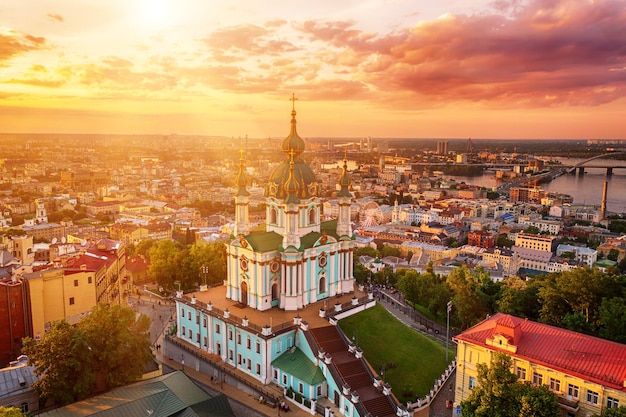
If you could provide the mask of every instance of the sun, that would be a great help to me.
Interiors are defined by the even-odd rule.
[[[172,11],[171,8],[171,0],[144,0],[138,3],[137,17],[140,23],[144,28],[154,28],[156,29],[164,26],[168,24],[168,20]]]

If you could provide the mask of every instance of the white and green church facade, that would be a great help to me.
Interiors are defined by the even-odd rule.
[[[176,298],[177,312],[176,337],[213,357],[218,356],[225,363],[266,385],[273,383],[294,391],[311,404],[323,397],[329,398],[345,416],[355,417],[366,415],[365,409],[355,394],[338,376],[328,352],[324,352],[300,314],[313,309],[318,319],[326,314],[318,302],[326,300],[332,308],[336,299],[355,292],[353,265],[354,238],[350,220],[350,207],[353,197],[349,190],[350,182],[345,157],[343,171],[338,180],[338,219],[331,221],[321,222],[322,206],[320,186],[312,171],[302,158],[305,144],[296,131],[296,111],[292,108],[291,131],[281,144],[286,157],[271,175],[266,186],[266,230],[251,230],[248,215],[250,196],[243,158],[236,178],[237,188],[234,199],[236,207],[234,237],[226,244],[227,260],[227,275],[223,287]],[[217,308],[218,301],[204,295],[220,289],[223,300],[230,302],[231,310]],[[351,304],[362,309],[375,305],[374,297],[370,294],[360,300],[353,296]],[[272,323],[272,317],[284,317],[288,311],[294,311],[288,323]],[[243,317],[233,316],[238,311],[250,314]],[[370,387],[375,381],[375,375],[370,375]],[[347,347],[349,341],[341,341],[342,347]],[[343,308],[335,304],[333,312]],[[348,354],[354,359],[354,350]]]

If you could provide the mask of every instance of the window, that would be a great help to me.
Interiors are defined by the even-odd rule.
[[[185,326],[182,326],[182,331],[181,333],[183,337],[184,337],[186,333],[186,329]]]
[[[241,345],[241,334],[237,334],[237,344]]]
[[[471,376],[469,378],[469,388],[471,389],[475,388],[476,384],[476,378]]]
[[[273,371],[273,378],[274,380],[278,380],[278,371],[279,370],[275,369]]]
[[[594,404],[598,404],[598,393],[590,390],[587,390],[587,403]]]
[[[526,371],[525,369],[520,367],[516,367],[516,375],[517,375],[519,379],[524,380],[526,379]]]
[[[74,286],[77,287],[78,285],[78,281],[76,278],[74,281]]]
[[[228,339],[232,341],[233,339],[233,334],[232,329],[228,329]]]
[[[207,347],[207,337],[205,337],[207,336],[203,337],[203,346],[206,347]]]
[[[184,318],[185,314],[185,313],[183,308],[181,308],[181,314],[180,312],[181,316],[182,317]]]
[[[533,384],[536,385],[542,385],[542,376],[540,373],[534,372],[533,375]]]
[[[301,394],[305,393],[304,392],[304,388],[302,383],[298,383],[298,392]]]
[[[20,406],[22,413],[28,413],[28,404],[27,402],[23,402]]]
[[[247,368],[250,372],[251,368],[251,360],[249,357],[247,360]]]
[[[241,354],[238,354],[237,361],[238,365],[241,365],[242,363],[242,358]]]
[[[215,330],[216,334],[220,334],[221,330],[221,326],[217,324],[216,323]]]
[[[189,329],[188,332],[188,336],[190,340],[193,340],[193,333],[191,329]]]
[[[259,341],[257,341],[256,344],[256,353],[259,354],[260,354],[260,352],[261,346]]]
[[[282,341],[280,340],[278,340],[276,346],[276,353],[280,353],[282,349]]]
[[[261,366],[258,362],[256,365],[256,374],[259,375],[261,374]]]
[[[234,353],[232,349],[229,349],[229,361],[233,362],[234,360]]]
[[[205,317],[203,317],[203,328],[207,328],[207,318]]]
[[[69,305],[74,305],[75,303],[75,299],[74,297],[70,297],[69,300]]]
[[[283,377],[283,384],[286,385],[287,383],[287,375],[284,374]]]
[[[550,378],[550,390],[556,392],[560,392],[560,380],[552,378]]]
[[[191,311],[188,311],[187,318],[190,322],[191,320]]]
[[[88,278],[88,284],[92,284],[92,281],[93,279],[90,275]]]
[[[247,349],[251,349],[251,338],[249,337],[247,337],[247,346],[246,344]]]
[[[200,333],[197,333],[196,337],[196,341],[199,345],[200,341]]]
[[[317,387],[317,395],[318,397],[322,396],[322,386],[320,385],[318,386]]]
[[[618,408],[619,406],[619,400],[615,398],[609,396],[608,398],[607,396],[607,408]]]
[[[198,324],[199,326],[200,322],[200,317],[198,313],[196,315],[196,324]]]
[[[217,355],[221,356],[221,345],[218,341],[218,343],[216,343],[216,351]]]
[[[579,387],[572,384],[568,384],[568,396],[572,397],[573,398],[578,398],[579,394]]]

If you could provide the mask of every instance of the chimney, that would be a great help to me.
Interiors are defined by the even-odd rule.
[[[602,219],[606,219],[606,212],[607,196],[608,182],[604,180],[603,188],[603,192],[602,196],[601,207]]]

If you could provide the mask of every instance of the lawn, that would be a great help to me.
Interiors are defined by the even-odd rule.
[[[383,307],[378,304],[374,307],[345,319],[340,320],[339,325],[349,339],[354,341],[357,346],[363,350],[364,356],[377,373],[381,374],[381,368],[385,365],[383,379],[390,384],[395,395],[401,402],[414,401],[418,397],[424,397],[433,386],[436,379],[440,376],[447,366],[445,358],[445,345],[431,339],[408,327],[394,317]],[[454,359],[456,352],[451,343],[449,353],[449,362]]]

